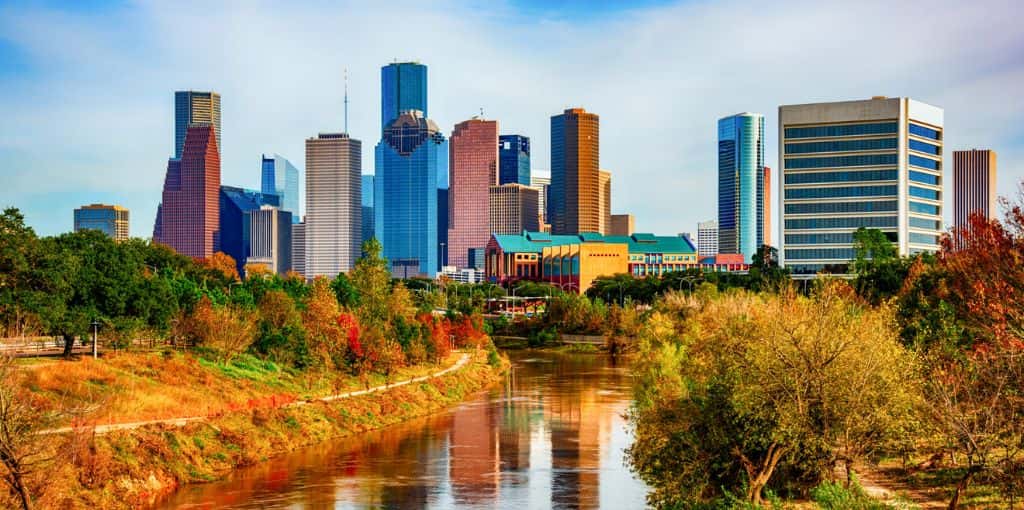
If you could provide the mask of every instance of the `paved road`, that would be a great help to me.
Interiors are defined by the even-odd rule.
[[[299,401],[288,404],[282,407],[297,407],[322,402],[330,402],[388,390],[393,388],[427,380],[445,375],[461,368],[467,364],[472,356],[465,352],[456,363],[449,367],[429,375],[412,378],[388,384],[373,387],[366,389],[322,397],[303,401]],[[156,420],[100,425],[95,426],[94,433],[100,435],[115,431],[130,430],[151,425],[167,425],[178,427],[194,422],[207,420],[208,416],[191,416]],[[43,434],[60,434],[72,432],[73,427],[62,427],[39,432]]]

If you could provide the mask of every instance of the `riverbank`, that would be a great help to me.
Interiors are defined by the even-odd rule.
[[[63,439],[47,442],[52,448],[53,465],[47,471],[48,486],[35,503],[43,508],[147,508],[183,484],[213,481],[236,468],[255,464],[281,454],[330,439],[362,433],[436,412],[497,381],[507,363],[489,363],[487,351],[471,353],[460,368],[451,370],[464,356],[459,352],[441,364],[406,368],[385,378],[332,378],[289,370],[247,358],[228,364],[215,364],[184,355],[133,355],[83,363],[87,365],[28,367],[25,382],[40,398],[99,402],[90,424],[74,423],[69,433],[51,435]],[[144,417],[150,419],[176,409],[176,416],[159,418],[168,422],[126,427]],[[386,390],[366,392],[384,383],[390,383]]]

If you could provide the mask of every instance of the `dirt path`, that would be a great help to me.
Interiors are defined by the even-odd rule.
[[[282,406],[286,408],[303,406],[316,403],[336,401],[379,392],[406,385],[424,381],[445,375],[461,368],[467,364],[471,358],[470,353],[464,353],[457,362],[447,368],[431,374],[412,378],[388,384],[381,385],[362,390],[354,391],[290,403]],[[209,416],[190,416],[156,420],[100,425],[95,426],[94,433],[100,435],[115,431],[129,430],[152,425],[167,425],[175,427],[180,427],[189,423],[206,420]],[[72,432],[73,427],[62,427],[39,432],[42,434],[60,434]]]
[[[855,470],[862,488],[872,497],[884,501],[893,501],[898,497],[908,500],[914,504],[922,510],[940,510],[948,507],[948,501],[943,500],[940,494],[914,487],[906,482],[893,477],[881,469],[865,465],[859,465]]]

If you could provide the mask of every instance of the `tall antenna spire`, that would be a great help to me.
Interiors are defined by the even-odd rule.
[[[349,133],[348,124],[348,107],[349,99],[348,101],[347,82],[347,67],[344,70],[344,130],[347,135]]]

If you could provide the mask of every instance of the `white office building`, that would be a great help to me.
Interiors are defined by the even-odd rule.
[[[907,98],[878,97],[868,100],[780,106],[779,113],[780,222],[779,261],[796,274],[813,274],[824,271],[836,274],[849,273],[849,261],[854,257],[853,234],[860,227],[881,230],[895,245],[900,255],[937,251],[942,227],[943,201],[943,109]]]
[[[699,257],[711,256],[716,255],[719,251],[719,228],[717,220],[711,220],[698,223],[697,238],[697,248]]]
[[[306,210],[304,234],[306,244],[304,274],[308,280],[319,276],[334,277],[353,268],[360,255],[362,234],[361,175],[361,142],[344,133],[324,134],[306,140]]]

